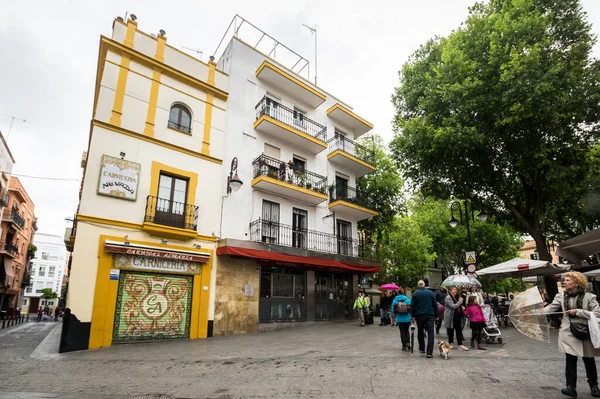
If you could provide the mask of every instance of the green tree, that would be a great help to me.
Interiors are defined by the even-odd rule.
[[[377,216],[359,222],[359,229],[365,230],[367,239],[375,241],[379,246],[382,242],[384,233],[392,224],[396,216],[403,208],[402,188],[403,182],[397,167],[386,147],[382,138],[376,134],[369,134],[359,139],[356,149],[357,155],[362,158],[369,157],[373,159],[377,170],[362,177],[357,180],[357,189],[371,201],[374,210],[378,212]]]
[[[551,204],[560,203],[586,182],[591,168],[587,156],[599,137],[600,103],[600,63],[589,55],[596,40],[578,0],[491,0],[473,5],[465,24],[445,38],[433,38],[415,52],[401,70],[400,83],[394,94],[396,133],[391,147],[408,179],[428,193],[447,198],[453,196],[478,200],[499,212],[508,215],[534,238],[541,259],[552,261],[546,244]],[[549,296],[557,292],[556,281],[552,277],[545,279]]]
[[[54,292],[51,288],[43,288],[41,294],[41,298],[45,299],[47,302],[49,299],[53,299],[58,297],[58,294]]]

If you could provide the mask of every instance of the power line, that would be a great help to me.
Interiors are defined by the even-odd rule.
[[[10,173],[11,176],[21,177],[28,178],[43,180],[62,181],[75,181],[79,182],[81,180],[77,179],[60,178],[50,177],[38,176],[26,175],[20,174]]]

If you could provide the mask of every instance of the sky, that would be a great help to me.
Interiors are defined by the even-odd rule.
[[[133,13],[138,17],[138,28],[151,34],[164,29],[170,45],[201,50],[204,62],[213,53],[232,19],[237,13],[310,61],[314,72],[314,39],[302,24],[318,25],[318,82],[320,87],[353,107],[355,112],[375,125],[374,131],[389,141],[392,137],[391,123],[394,110],[390,100],[394,88],[398,83],[398,71],[419,45],[436,35],[446,36],[464,21],[474,0],[397,0],[368,2],[354,0],[240,1],[158,1],[154,0],[136,1],[109,0],[93,1],[58,0],[0,1],[0,127],[15,159],[13,174],[67,180],[54,180],[19,177],[34,203],[40,233],[64,234],[65,218],[72,218],[76,210],[81,176],[80,159],[87,146],[91,118],[100,35],[110,36],[113,18]],[[600,34],[600,0],[581,0],[595,33]],[[15,119],[11,128],[12,115],[27,122]],[[600,55],[598,44],[593,54]],[[196,57],[200,54],[185,50]]]

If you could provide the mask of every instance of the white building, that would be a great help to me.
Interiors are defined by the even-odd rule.
[[[52,308],[58,305],[61,293],[61,287],[63,278],[66,259],[66,250],[64,245],[63,236],[40,233],[36,233],[34,237],[33,243],[37,248],[34,258],[31,259],[31,285],[25,289],[23,304],[22,313],[35,312],[39,306],[48,306]],[[56,298],[47,301],[40,298],[43,289],[50,288],[57,294]]]

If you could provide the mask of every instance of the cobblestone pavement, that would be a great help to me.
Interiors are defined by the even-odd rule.
[[[83,351],[51,356],[39,356],[39,349],[31,356],[34,350],[53,329],[56,324],[32,322],[0,332],[0,374],[3,378],[0,399],[37,397],[70,398],[160,398],[159,393],[175,398],[385,398],[391,397],[414,398],[444,397],[461,398],[562,398],[559,391],[563,383],[564,356],[558,352],[554,330],[551,344],[538,342],[524,337],[512,328],[503,329],[503,344],[490,344],[487,351],[453,351],[447,361],[437,356],[430,360],[420,353],[411,354],[400,350],[399,333],[396,328],[373,326],[361,328],[351,321],[238,336],[218,337],[208,339],[119,345],[92,351]],[[579,396],[591,398],[580,363]]]

